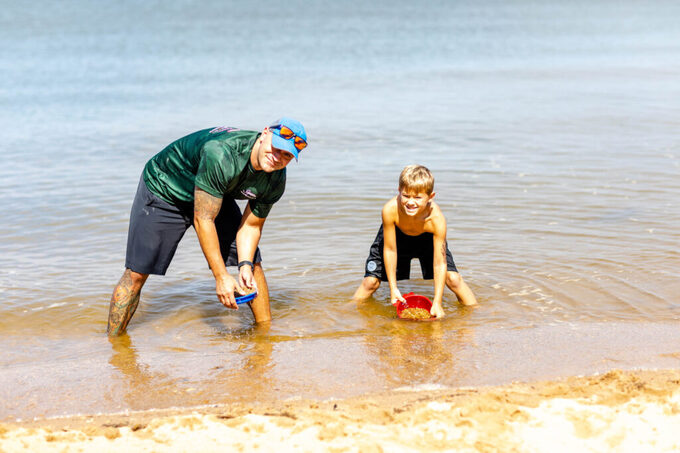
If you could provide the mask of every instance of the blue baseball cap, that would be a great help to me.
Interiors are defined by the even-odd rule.
[[[298,159],[299,152],[307,146],[307,136],[303,125],[298,121],[288,117],[282,117],[270,125],[269,128],[272,132],[272,146],[279,149],[287,151],[293,154],[296,159]],[[295,134],[287,138],[281,135],[281,127],[286,127]]]

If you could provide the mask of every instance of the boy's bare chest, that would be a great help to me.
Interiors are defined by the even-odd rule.
[[[401,219],[395,223],[396,227],[403,233],[410,236],[416,236],[420,235],[424,233],[432,233],[430,223],[426,220]]]

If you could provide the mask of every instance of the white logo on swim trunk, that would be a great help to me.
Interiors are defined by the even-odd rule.
[[[249,189],[244,189],[246,190],[241,190],[241,194],[247,198],[250,199],[256,199],[257,197],[258,196]]]
[[[376,262],[374,261],[369,261],[366,267],[369,272],[372,272],[376,270],[377,266]]]

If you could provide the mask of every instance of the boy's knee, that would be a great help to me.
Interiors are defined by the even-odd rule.
[[[456,288],[461,285],[462,279],[462,278],[459,273],[453,271],[449,271],[448,273],[447,271],[447,284],[449,287]]]
[[[365,290],[370,292],[374,292],[375,291],[379,288],[380,284],[380,280],[374,277],[365,277],[362,284]]]

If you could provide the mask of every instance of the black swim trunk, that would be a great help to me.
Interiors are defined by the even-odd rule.
[[[142,274],[165,275],[179,243],[187,229],[193,225],[193,204],[178,206],[170,204],[150,192],[141,177],[131,211],[128,235],[125,267]],[[240,209],[234,199],[224,198],[220,211],[215,221],[221,252],[227,266],[237,266],[238,258],[235,238],[242,216]],[[258,247],[253,262],[261,262],[261,255]]]
[[[410,236],[405,234],[395,226],[397,249],[397,261],[396,276],[397,280],[404,280],[410,278],[411,259],[418,258],[424,279],[433,279],[434,275],[433,268],[433,233],[426,233],[416,236]],[[374,277],[387,282],[387,276],[384,268],[383,257],[384,240],[383,235],[383,226],[381,225],[377,235],[371,247],[365,266],[365,277]],[[447,271],[458,272],[447,244],[446,245],[446,253]]]

